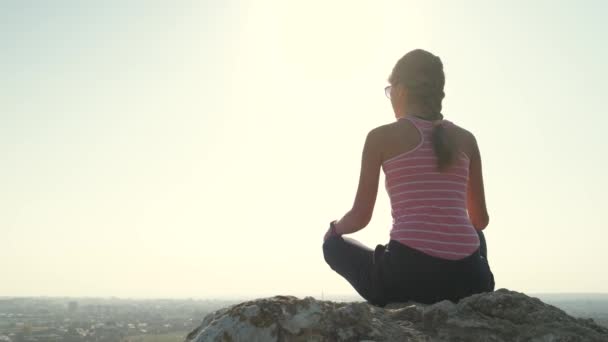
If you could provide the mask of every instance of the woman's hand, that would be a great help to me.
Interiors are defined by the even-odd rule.
[[[330,223],[330,227],[329,228],[325,234],[323,241],[325,242],[325,241],[334,236],[341,236],[335,230],[335,225],[334,227],[335,221],[332,221],[332,223]]]

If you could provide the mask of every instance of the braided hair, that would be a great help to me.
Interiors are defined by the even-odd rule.
[[[445,80],[445,76],[441,59],[429,52],[421,49],[417,49],[411,51],[406,54],[396,63],[388,80],[390,84],[394,86],[398,84],[405,86],[408,90],[408,95],[407,100],[409,104],[415,104],[423,113],[427,113],[424,117],[435,121],[432,137],[433,148],[438,161],[438,168],[440,172],[450,166],[456,154],[454,144],[450,140],[441,121],[443,119],[442,108],[442,101],[445,96],[444,90]]]

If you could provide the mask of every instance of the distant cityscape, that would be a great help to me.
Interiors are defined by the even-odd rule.
[[[563,310],[567,313],[575,317],[586,318],[592,318],[597,323],[606,327],[608,327],[608,294],[531,294],[531,296],[539,298],[544,302],[557,307]]]
[[[226,300],[144,300],[36,297],[34,298],[0,298],[0,342],[52,342],[56,341],[67,342],[164,342],[183,341],[186,335],[200,323],[206,314],[219,308],[238,302]]]
[[[201,300],[154,299],[144,300],[109,298],[80,298],[32,297],[0,298],[0,342],[172,342],[183,341],[187,334],[199,325],[205,315],[220,308],[241,302],[244,300],[215,299]],[[608,327],[608,295],[560,294],[531,294],[547,303],[558,307],[574,317],[593,318],[597,323]],[[353,296],[321,296],[317,299],[340,301],[361,301],[361,298]]]

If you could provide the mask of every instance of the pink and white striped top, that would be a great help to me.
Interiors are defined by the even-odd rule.
[[[390,238],[429,255],[443,259],[456,260],[469,256],[479,248],[479,237],[468,216],[466,202],[467,183],[469,170],[469,158],[464,152],[460,153],[454,163],[443,172],[439,172],[431,140],[433,129],[433,122],[413,117],[399,118],[399,120],[408,120],[420,131],[421,141],[414,149],[384,161],[382,165],[385,175],[385,186],[390,198],[393,221]],[[444,120],[445,124],[452,124],[449,120]]]

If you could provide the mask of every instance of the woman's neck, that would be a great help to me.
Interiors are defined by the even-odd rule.
[[[408,117],[413,117],[428,120],[434,120],[433,116],[429,114],[425,114],[420,112],[415,112],[411,111],[401,115],[397,115],[396,117],[398,120],[401,119]]]
[[[433,120],[435,116],[433,112],[429,112],[428,108],[424,108],[424,106],[421,106],[415,103],[410,103],[409,105],[398,106],[396,115],[397,119],[405,117],[416,117],[429,120]]]

